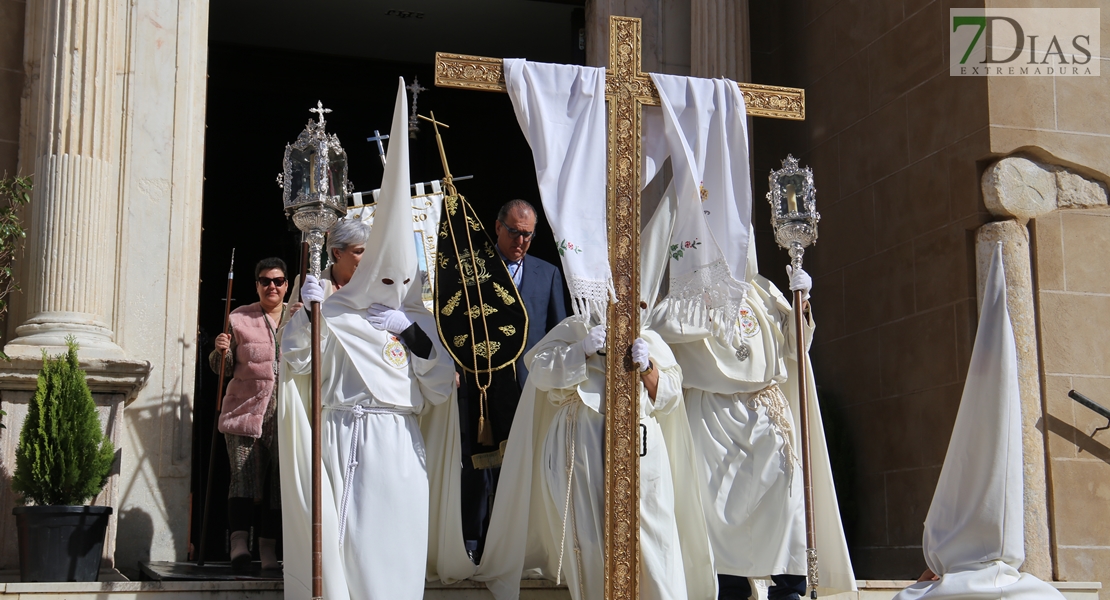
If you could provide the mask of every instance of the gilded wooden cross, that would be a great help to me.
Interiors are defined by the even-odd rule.
[[[618,302],[609,306],[606,403],[605,550],[605,599],[610,600],[632,600],[638,597],[639,567],[639,437],[639,379],[631,363],[630,348],[639,331],[639,270],[641,119],[642,106],[660,106],[659,94],[649,76],[641,71],[641,21],[637,18],[610,16],[609,65],[606,72],[606,96],[608,112],[608,155],[607,210],[610,263]],[[436,53],[435,86],[485,91],[506,92],[502,59]],[[794,120],[804,120],[804,89],[738,83],[749,115]]]

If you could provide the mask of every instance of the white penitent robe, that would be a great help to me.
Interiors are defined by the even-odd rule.
[[[570,317],[554,329],[527,354],[530,375],[521,398],[506,451],[483,559],[474,578],[485,582],[498,600],[512,600],[519,597],[519,581],[525,570],[536,569],[543,578],[566,581],[573,599],[584,600],[602,599],[604,580],[604,424],[605,356],[586,357],[579,343],[589,328],[579,317]],[[711,555],[696,490],[689,480],[693,470],[689,432],[681,406],[681,372],[665,344],[654,333],[644,333],[660,376],[654,403],[641,387],[640,407],[641,423],[647,430],[647,454],[640,461],[641,497],[641,597],[653,599],[711,598],[716,596]]]
[[[417,303],[406,302],[405,311],[433,341],[433,349],[427,360],[414,355],[400,342],[365,323],[368,350],[362,356],[377,354],[383,363],[369,369],[395,369],[411,380],[411,385],[378,383],[377,388],[394,390],[379,397],[371,392],[365,380],[366,365],[355,365],[352,355],[331,329],[330,318],[321,318],[322,463],[322,507],[324,598],[413,599],[423,598],[425,576],[445,571],[465,578],[469,571],[458,564],[465,559],[458,516],[458,417],[454,394],[454,367],[435,334],[433,318]],[[310,331],[306,309],[294,316],[284,332],[279,417],[285,559],[285,598],[311,597],[311,430],[309,424]]]
[[[704,509],[717,573],[751,577],[807,573],[798,395],[797,386],[796,338],[791,305],[770,281],[757,275],[749,280],[753,286],[742,306],[733,344],[725,344],[706,330],[683,325],[656,311],[654,326],[670,344],[683,371],[686,404],[697,460]],[[840,518],[811,370],[807,376],[811,458],[821,587],[830,592],[855,590],[855,583]],[[741,362],[735,347],[741,341],[748,347],[750,356]],[[812,340],[813,322],[806,322],[807,339]]]

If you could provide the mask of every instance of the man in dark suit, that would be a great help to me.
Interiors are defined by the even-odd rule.
[[[497,250],[509,271],[525,305],[529,323],[525,348],[517,362],[515,370],[506,368],[493,374],[487,393],[488,420],[493,432],[493,446],[480,445],[477,441],[478,424],[481,413],[478,390],[474,375],[462,373],[466,383],[459,388],[460,418],[462,426],[462,511],[464,535],[468,550],[476,562],[480,557],[500,463],[499,446],[507,439],[520,394],[528,375],[522,356],[566,316],[564,283],[560,272],[554,265],[527,253],[536,231],[537,216],[535,208],[528,202],[517,199],[507,203],[500,209],[495,226]]]

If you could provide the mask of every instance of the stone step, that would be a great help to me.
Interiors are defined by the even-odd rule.
[[[0,598],[28,600],[282,600],[282,582],[276,581],[103,581],[87,583],[0,583]],[[428,584],[424,600],[492,600],[493,596],[480,583],[465,581],[450,585],[440,584]],[[822,600],[891,600],[896,593],[911,582],[905,581],[859,581],[859,592],[822,597]],[[522,583],[521,600],[566,600],[571,597],[565,586],[556,586],[550,582],[527,580]],[[1099,582],[1055,582],[1054,586],[1061,591],[1067,600],[1098,600],[1101,587]]]

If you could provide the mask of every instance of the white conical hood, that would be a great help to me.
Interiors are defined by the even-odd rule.
[[[1021,411],[1016,344],[1008,312],[1001,244],[994,251],[986,283],[976,338],[961,403],[940,478],[925,523],[923,550],[927,566],[940,577],[937,581],[919,582],[901,591],[894,600],[1063,600],[1063,594],[1034,576],[1017,570],[1024,561],[1023,510],[1023,453],[1021,433]]]
[[[1000,560],[1016,568],[1024,561],[1023,518],[1023,460],[1018,373],[1016,346],[1006,303],[1006,287],[1000,245],[993,255],[984,292],[981,314],[961,403],[940,478],[926,519],[923,548],[929,567],[938,575],[989,561]]]
[[[408,148],[408,106],[404,79],[400,77],[385,170],[375,212],[374,223],[365,247],[365,254],[349,283],[331,296],[326,304],[340,305],[352,310],[363,310],[376,303],[395,308],[400,308],[410,288],[420,284],[413,234]]]

